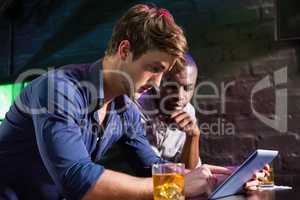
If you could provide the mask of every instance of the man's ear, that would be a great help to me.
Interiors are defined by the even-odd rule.
[[[126,60],[126,59],[130,52],[130,42],[127,40],[122,40],[119,45],[118,48],[118,54],[122,60]]]

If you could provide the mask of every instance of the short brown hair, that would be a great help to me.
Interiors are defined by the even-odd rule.
[[[184,61],[184,54],[187,49],[187,44],[185,36],[183,31],[175,22],[172,16],[167,9],[159,8],[153,5],[142,4],[138,4],[130,8],[119,20],[114,27],[111,39],[108,45],[106,53],[107,55],[111,55],[115,54],[119,45],[122,40],[127,40],[130,42],[133,55],[133,59],[137,59],[144,53],[148,50],[160,50],[168,53],[175,56],[179,62]]]

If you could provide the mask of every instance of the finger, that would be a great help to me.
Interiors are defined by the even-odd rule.
[[[193,122],[194,121],[190,118],[186,118],[184,119],[178,123],[178,126],[183,129],[187,128],[185,127],[189,125],[190,126],[192,126]]]
[[[255,186],[255,187],[259,185],[259,182],[256,178],[255,180],[251,180],[249,181],[245,184],[245,188],[251,187]]]
[[[213,176],[217,181],[218,184],[220,184],[225,181],[225,178],[226,180],[229,176],[230,175],[218,174],[213,174]]]
[[[182,113],[177,114],[173,119],[177,124],[183,120],[187,118],[190,118],[189,114],[185,112],[180,112]]]
[[[269,171],[271,170],[269,169],[271,169],[269,164],[267,164],[264,166],[264,170]]]
[[[257,190],[257,186],[252,186],[244,188],[249,191],[253,191]]]
[[[188,169],[184,169],[184,174],[187,174],[192,171]]]
[[[260,172],[264,174],[264,178],[265,177],[270,175],[270,172],[265,169],[261,170]]]
[[[181,110],[177,110],[175,111],[171,114],[170,118],[174,119],[175,118],[182,113],[185,113],[185,111]]]
[[[232,171],[231,172],[235,171],[238,167],[239,166],[224,166],[228,169]]]
[[[263,172],[258,172],[256,173],[255,173],[253,177],[255,178],[253,179],[263,180],[265,176],[265,173]]]
[[[213,174],[222,174],[229,175],[231,174],[231,170],[225,167],[218,166],[212,165],[206,165],[210,170]]]
[[[265,175],[266,176],[270,176],[270,172],[268,171],[264,171]]]
[[[205,165],[204,164],[201,168],[203,173],[206,177],[211,177],[212,175],[212,173],[210,169]]]

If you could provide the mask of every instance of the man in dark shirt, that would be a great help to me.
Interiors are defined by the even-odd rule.
[[[49,72],[32,81],[22,92],[10,109],[0,127],[0,199],[57,199],[61,198],[74,199],[132,199],[152,199],[152,178],[138,178],[105,169],[96,163],[115,142],[120,141],[126,145],[133,156],[138,158],[140,166],[149,168],[151,164],[166,162],[156,156],[150,147],[140,122],[140,115],[129,98],[138,89],[150,82],[159,82],[164,72],[168,70],[177,62],[184,62],[183,55],[186,49],[186,40],[180,27],[176,25],[171,15],[167,10],[145,5],[135,5],[116,24],[104,58],[92,64],[82,65],[69,65]],[[225,168],[212,166],[208,167],[204,166],[186,175],[185,191],[187,196],[193,196],[209,192],[211,186],[209,177],[214,173],[227,174],[231,171]]]

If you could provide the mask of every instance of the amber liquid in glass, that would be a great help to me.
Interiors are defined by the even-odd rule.
[[[154,196],[154,200],[184,200],[184,176],[183,174],[175,173],[165,173],[163,174],[154,174],[153,176]]]

